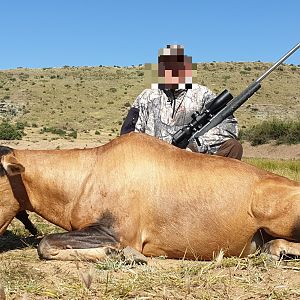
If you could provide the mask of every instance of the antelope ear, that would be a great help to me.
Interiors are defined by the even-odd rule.
[[[1,162],[3,167],[6,171],[9,176],[12,176],[20,174],[25,171],[25,167],[20,163],[18,161],[13,154],[8,154],[1,157]]]

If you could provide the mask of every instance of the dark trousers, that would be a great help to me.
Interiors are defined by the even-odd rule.
[[[243,149],[241,143],[235,139],[229,139],[223,143],[219,149],[215,154],[220,156],[233,158],[236,159],[241,160],[243,153]]]

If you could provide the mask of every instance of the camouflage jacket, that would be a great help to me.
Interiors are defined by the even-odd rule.
[[[171,90],[149,89],[144,90],[136,99],[131,108],[138,109],[138,118],[135,125],[135,131],[145,133],[149,135],[157,137],[171,144],[173,134],[192,120],[191,115],[196,111],[201,112],[206,104],[215,98],[215,94],[206,87],[194,83],[192,89],[183,89],[172,92]],[[193,140],[189,146],[194,151],[213,154],[217,152],[221,144],[225,141],[231,138],[237,138],[238,132],[237,121],[232,115],[203,135]]]

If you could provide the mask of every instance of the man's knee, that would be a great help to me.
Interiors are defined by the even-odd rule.
[[[243,153],[243,148],[241,144],[238,140],[234,139],[229,139],[223,143],[219,149],[216,154],[217,155],[225,157],[235,158],[236,159],[241,160]]]

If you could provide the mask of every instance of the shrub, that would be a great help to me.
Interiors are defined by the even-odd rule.
[[[73,129],[72,129],[70,133],[69,132],[68,136],[73,138],[76,139],[77,137],[77,131]]]
[[[241,140],[247,140],[251,142],[251,145],[258,145],[267,143],[273,140],[275,140],[277,144],[296,144],[300,143],[300,121],[285,121],[274,119],[270,121],[265,121],[260,124],[255,125],[247,129],[242,129],[240,133]]]
[[[23,129],[17,128],[17,126],[10,124],[9,123],[5,121],[0,124],[0,139],[5,140],[21,140],[24,135]]]
[[[59,128],[51,127],[43,127],[40,132],[42,134],[46,132],[49,133],[55,134],[60,136],[61,137],[71,137],[76,139],[77,137],[77,131],[73,129],[70,129],[70,131],[68,134],[67,131]]]
[[[117,89],[113,87],[107,90],[109,92],[113,92],[113,93],[117,92]]]
[[[50,127],[43,127],[40,132],[40,133],[44,133],[46,132],[59,135],[62,136],[64,136],[66,133],[66,131],[58,128]]]
[[[24,122],[17,122],[15,126],[17,130],[24,130],[26,125],[27,126],[28,126],[27,122],[23,123]]]

